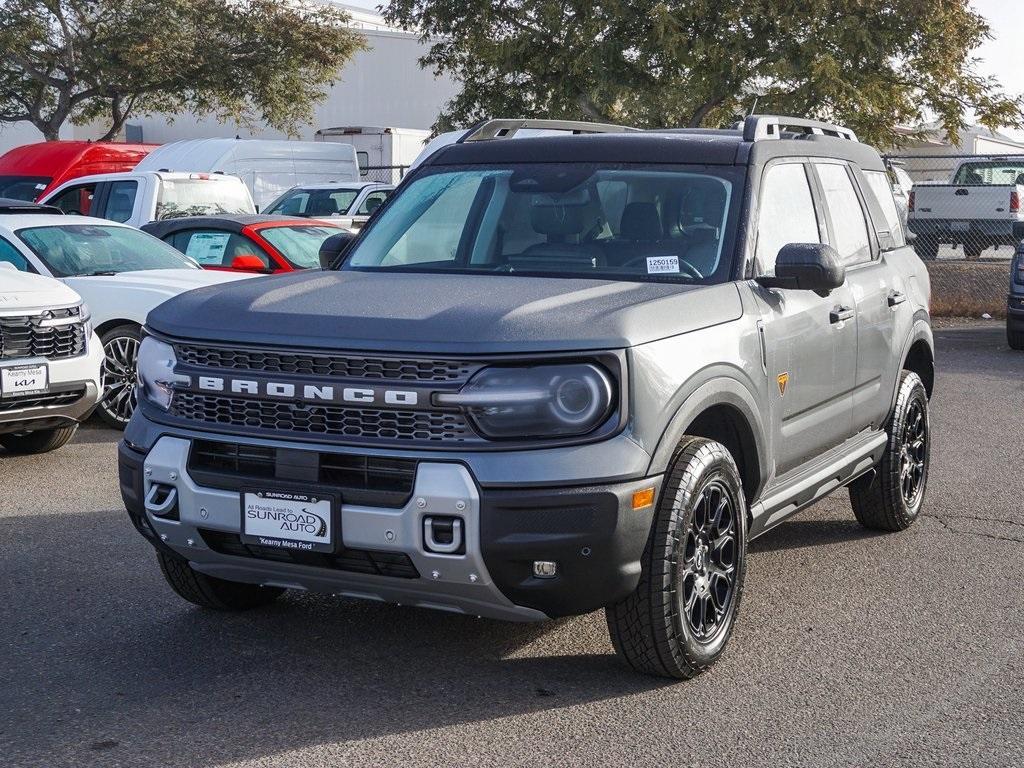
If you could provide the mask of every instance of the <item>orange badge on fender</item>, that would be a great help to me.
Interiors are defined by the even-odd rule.
[[[784,396],[790,376],[788,372],[778,374],[777,381],[780,394],[780,398]]]

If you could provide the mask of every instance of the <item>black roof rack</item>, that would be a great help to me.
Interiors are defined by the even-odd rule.
[[[58,214],[63,215],[64,211],[56,206],[44,205],[22,200],[7,198],[0,198],[0,214]]]

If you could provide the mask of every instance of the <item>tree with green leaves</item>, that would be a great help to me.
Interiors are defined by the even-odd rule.
[[[493,115],[603,120],[651,127],[724,125],[756,106],[757,112],[789,114],[833,120],[854,128],[865,140],[887,147],[906,139],[893,129],[936,116],[954,140],[970,119],[990,128],[1024,126],[1024,99],[1006,94],[995,80],[981,76],[971,52],[991,34],[986,23],[965,0],[594,0],[390,0],[384,12],[390,22],[419,31],[431,47],[420,63],[462,81],[463,89],[446,107],[434,128],[441,130]]]
[[[189,113],[236,120],[249,126],[259,120],[287,133],[312,116],[312,106],[324,97],[323,87],[335,79],[343,64],[365,45],[361,36],[347,25],[348,15],[337,7],[316,3],[303,4],[263,0],[0,0],[0,122],[32,122],[47,139],[56,139],[64,122],[79,124],[101,121],[109,128],[101,140],[114,138],[131,115]]]

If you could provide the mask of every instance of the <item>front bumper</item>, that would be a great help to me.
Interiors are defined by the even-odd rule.
[[[661,477],[560,488],[481,488],[467,464],[457,460],[422,460],[417,463],[412,491],[401,506],[382,507],[341,501],[340,542],[335,554],[298,554],[243,545],[240,540],[241,506],[239,491],[200,484],[188,466],[192,440],[181,434],[160,436],[146,453],[122,441],[119,451],[121,495],[134,525],[153,545],[188,559],[195,570],[222,579],[329,593],[518,621],[584,613],[621,600],[636,587],[654,508],[632,510],[633,492],[653,486],[657,495]],[[463,525],[463,548],[456,555],[433,552],[425,543],[424,520],[432,516],[456,517]],[[170,514],[149,496],[154,486],[174,489],[175,509]],[[533,576],[533,561],[556,561],[557,573],[552,579]],[[298,450],[284,454],[292,467],[303,462]],[[272,489],[276,482],[268,477],[265,484]]]
[[[80,422],[87,418],[100,398],[100,371],[103,360],[102,345],[94,334],[88,343],[86,354],[75,358],[56,360],[47,360],[43,358],[22,358],[0,361],[0,366],[46,363],[49,371],[49,391],[43,395],[31,396],[8,399],[0,398],[0,434],[56,428]]]

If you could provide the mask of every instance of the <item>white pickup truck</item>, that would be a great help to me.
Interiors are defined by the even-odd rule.
[[[256,209],[249,191],[239,177],[217,173],[193,173],[158,171],[133,171],[80,177],[66,183],[49,193],[41,203],[59,208],[66,214],[92,216],[138,227],[153,221],[188,216],[223,214],[254,214]]]
[[[922,259],[936,259],[940,244],[962,245],[966,258],[975,259],[988,247],[1014,244],[1014,224],[1024,221],[1024,154],[1018,158],[971,158],[963,161],[954,169],[950,182],[946,184],[923,183],[914,185],[909,202],[909,229],[918,237],[913,246]]]

